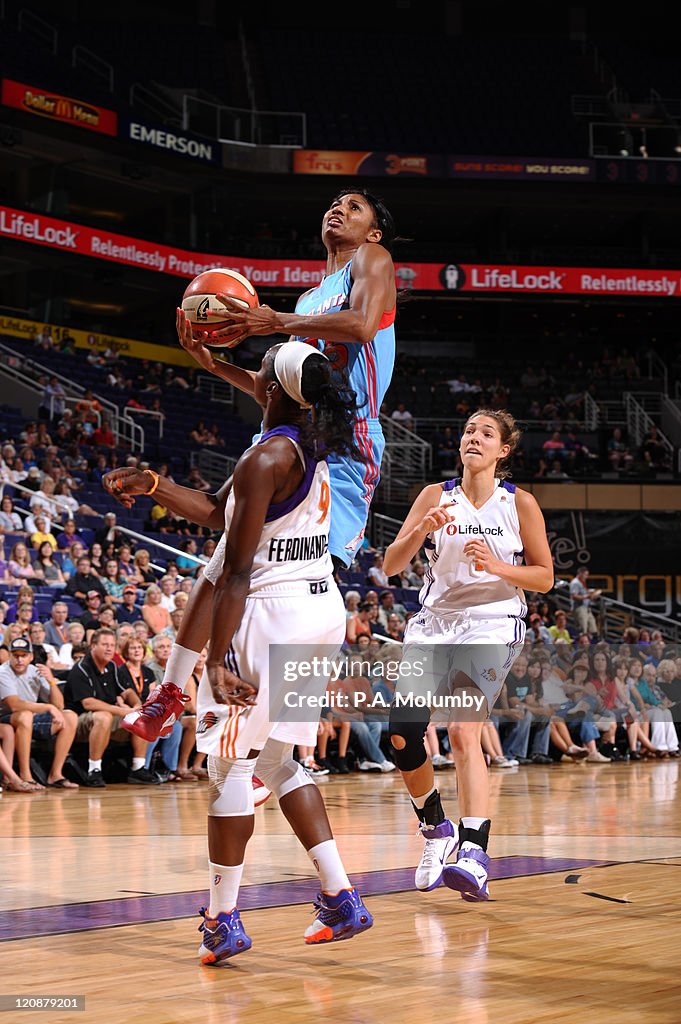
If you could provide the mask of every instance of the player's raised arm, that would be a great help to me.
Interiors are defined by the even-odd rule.
[[[212,352],[203,342],[209,337],[206,331],[203,340],[194,333],[191,323],[182,309],[178,307],[176,311],[176,327],[179,341],[183,348],[206,370],[252,396],[254,392],[254,372],[242,368],[215,358]],[[238,338],[233,344],[225,347],[232,347],[242,338]]]
[[[353,283],[348,308],[335,312],[309,316],[277,312],[264,305],[245,310],[227,296],[218,296],[230,311],[233,325],[243,327],[239,340],[248,336],[269,335],[279,333],[295,336],[320,336],[329,342],[366,344],[376,336],[383,313],[394,309],[396,298],[395,273],[392,259],[389,253],[379,245],[366,243],[360,246],[353,258],[352,269]],[[215,335],[219,337],[221,332],[216,330]],[[229,331],[235,329],[230,325]]]
[[[102,479],[102,484],[107,492],[127,509],[135,503],[135,496],[153,495],[158,502],[189,521],[216,530],[223,530],[225,505],[232,485],[232,476],[227,480],[216,493],[212,494],[179,485],[151,471],[144,471],[129,467],[109,471]]]

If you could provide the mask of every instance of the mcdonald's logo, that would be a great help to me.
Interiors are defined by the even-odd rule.
[[[29,113],[113,136],[117,135],[117,115],[114,111],[85,103],[80,100],[43,90],[18,82],[3,78],[2,85],[2,103],[6,106],[13,107]]]

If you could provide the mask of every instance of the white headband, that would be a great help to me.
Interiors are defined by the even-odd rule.
[[[310,345],[301,342],[291,341],[281,345],[277,351],[274,361],[274,371],[285,392],[304,409],[309,409],[313,406],[302,395],[301,384],[303,365],[307,357],[313,354],[324,355]]]

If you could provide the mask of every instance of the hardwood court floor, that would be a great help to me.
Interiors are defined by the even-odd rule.
[[[240,907],[254,947],[221,970],[198,967],[197,909],[206,903],[205,783],[186,783],[157,787],[111,786],[104,790],[23,795],[6,793],[0,798],[0,851],[4,882],[0,895],[0,992],[4,995],[85,995],[85,1012],[23,1011],[20,1018],[47,1021],[237,1024],[398,1024],[426,1019],[463,1024],[558,1024],[584,1020],[608,1024],[680,1024],[681,1010],[678,953],[681,943],[681,807],[678,800],[679,762],[535,767],[491,772],[494,876],[489,904],[469,905],[445,888],[424,895],[411,888],[421,845],[400,779],[394,774],[327,778],[319,780],[347,867],[375,916],[375,927],[351,941],[308,949],[302,942],[316,888],[308,858],[294,840],[273,798],[256,812],[256,834],[249,849]],[[454,771],[437,775],[446,805],[456,815]]]

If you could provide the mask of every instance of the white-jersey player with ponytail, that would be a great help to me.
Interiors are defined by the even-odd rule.
[[[420,596],[421,610],[407,623],[403,661],[415,663],[421,655],[435,668],[418,687],[418,672],[402,676],[390,721],[391,741],[425,839],[424,853],[416,873],[416,887],[426,892],[443,883],[471,901],[487,900],[489,858],[486,852],[490,828],[488,773],[481,745],[481,731],[525,638],[525,589],[546,593],[553,585],[554,573],[543,516],[532,494],[505,482],[506,467],[520,436],[513,417],[505,411],[479,410],[467,420],[460,443],[463,477],[426,486],[418,497],[397,537],[384,554],[384,570],[389,576],[401,572],[423,546],[429,565]],[[451,697],[467,698],[478,714],[450,714],[448,730],[456,765],[460,819],[458,828],[445,815],[423,741],[442,679]],[[408,698],[428,693],[429,706]],[[456,862],[448,866],[447,859],[457,850]]]

